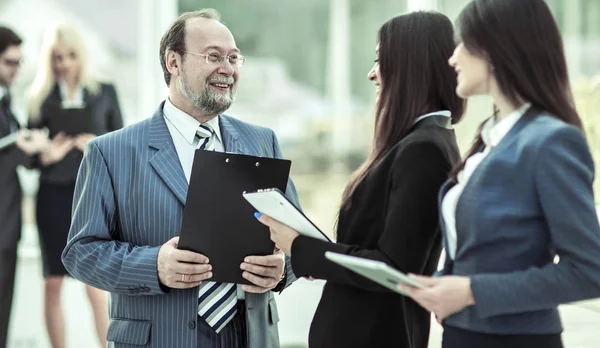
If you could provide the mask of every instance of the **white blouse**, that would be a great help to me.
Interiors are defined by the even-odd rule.
[[[72,99],[69,99],[68,94],[68,87],[64,81],[59,81],[58,86],[59,84],[59,90],[61,98],[61,105],[63,109],[72,108],[81,108],[85,107],[83,88],[81,85],[78,85],[75,90],[75,92]]]
[[[457,248],[456,215],[456,209],[458,201],[469,179],[479,165],[489,153],[493,147],[497,146],[503,138],[512,128],[528,109],[531,105],[527,103],[497,122],[495,118],[491,118],[484,124],[481,135],[485,146],[484,151],[473,154],[466,160],[464,168],[457,174],[457,184],[451,188],[443,198],[441,208],[445,225],[447,246],[446,255],[452,259],[455,257]]]

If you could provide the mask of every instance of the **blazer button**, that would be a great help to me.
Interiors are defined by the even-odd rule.
[[[190,320],[188,324],[188,327],[191,329],[195,329],[196,327],[196,322],[194,320]]]

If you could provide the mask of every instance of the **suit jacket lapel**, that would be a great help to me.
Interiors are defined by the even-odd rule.
[[[164,101],[155,113],[150,122],[149,139],[149,146],[157,150],[150,158],[150,164],[165,183],[178,199],[181,203],[185,205],[187,195],[188,185],[172,139],[164,118],[162,110]]]
[[[247,148],[240,138],[239,132],[234,125],[232,121],[229,117],[225,115],[221,115],[219,118],[219,122],[223,139],[225,151],[231,153],[248,154]]]

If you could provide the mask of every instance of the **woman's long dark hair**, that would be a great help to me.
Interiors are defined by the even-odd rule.
[[[363,181],[375,164],[391,150],[408,132],[417,117],[430,112],[441,110],[450,110],[452,114],[452,123],[457,123],[462,117],[466,103],[455,94],[456,84],[456,76],[454,70],[448,66],[447,62],[455,47],[452,22],[441,13],[420,11],[398,16],[385,23],[378,32],[379,52],[378,57],[382,89],[377,107],[372,151],[366,161],[355,173],[344,191],[341,208],[346,209],[350,206],[351,198],[357,186]]]
[[[561,34],[550,10],[544,0],[474,0],[465,7],[457,19],[457,30],[459,39],[468,51],[488,59],[491,65],[500,90],[513,105],[519,105],[521,100],[529,101],[533,107],[547,112],[558,119],[582,129],[582,124],[576,110],[569,82],[566,62]],[[466,158],[481,150],[482,145],[481,126],[477,137]],[[464,167],[464,163],[454,170],[454,177]]]

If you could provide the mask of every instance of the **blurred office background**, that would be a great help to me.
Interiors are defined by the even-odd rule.
[[[380,25],[393,16],[412,10],[429,9],[441,11],[453,20],[468,0],[309,0],[295,1],[261,0],[0,0],[0,23],[11,27],[24,38],[23,47],[25,62],[13,88],[13,105],[18,116],[24,119],[23,92],[34,76],[43,31],[55,20],[69,21],[79,27],[86,40],[92,71],[116,85],[126,125],[150,117],[166,94],[158,59],[158,44],[161,36],[175,17],[183,11],[212,7],[220,11],[247,60],[242,70],[237,99],[227,114],[276,129],[285,156],[293,160],[292,171],[304,210],[324,231],[332,232],[341,193],[348,178],[369,152],[373,125],[374,86],[365,78],[373,63],[376,32]],[[587,134],[596,158],[600,155],[600,11],[600,0],[547,0],[563,32],[570,73],[580,114],[585,121]],[[42,306],[42,276],[33,208],[37,172],[23,170],[21,178],[27,196],[24,203],[25,221],[23,238],[21,242],[9,347],[49,347],[43,323]],[[322,282],[302,280],[278,297],[281,318],[280,336],[283,347],[306,347],[309,324],[320,296]],[[70,279],[65,285],[64,299],[68,347],[96,347],[90,310],[82,284]],[[563,307],[566,347],[600,347],[600,341],[594,331],[600,323],[600,303],[592,301]],[[489,99],[482,97],[469,103],[467,117],[455,128],[463,152],[469,146],[477,125],[490,115],[493,108]],[[439,347],[440,327],[434,324],[430,346]]]

